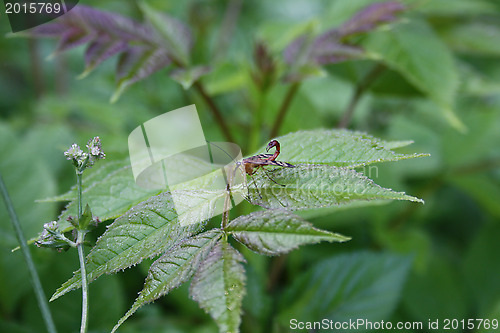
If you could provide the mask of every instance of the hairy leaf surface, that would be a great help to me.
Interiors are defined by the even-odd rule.
[[[314,228],[313,225],[299,217],[287,211],[278,209],[255,212],[236,218],[225,228],[235,239],[257,253],[268,255],[275,255],[288,252],[304,244],[310,244],[317,243],[321,241],[338,242],[344,242],[351,238],[342,235]]]
[[[347,167],[352,168],[366,165],[378,162],[385,162],[403,160],[417,157],[428,156],[425,154],[398,154],[391,149],[407,146],[410,142],[409,141],[393,142],[388,142],[374,137],[365,133],[345,130],[311,130],[309,131],[299,131],[276,138],[281,144],[281,153],[278,158],[279,160],[291,163],[326,164],[341,167]],[[258,153],[262,153],[265,148],[261,148]]]
[[[406,200],[424,203],[421,199],[407,195],[403,192],[396,192],[390,189],[384,188],[376,184],[370,179],[352,169],[321,165],[300,165],[295,168],[280,168],[270,171],[260,171],[252,176],[253,180],[248,183],[249,200],[253,203],[268,208],[283,208],[291,210],[298,210],[343,205],[358,201],[387,200]]]
[[[123,316],[115,326],[112,331],[113,332],[142,305],[149,303],[168,293],[190,279],[195,272],[210,252],[222,234],[220,230],[211,230],[184,240],[153,263],[150,268],[143,289],[129,311]]]
[[[204,310],[211,315],[219,327],[219,332],[239,332],[239,327],[241,320],[241,312],[242,300],[245,293],[245,272],[242,263],[244,259],[241,254],[231,247],[227,240],[221,239],[209,254],[196,273],[191,284],[190,293],[193,299],[197,301]]]
[[[129,210],[126,214],[117,219],[99,239],[94,247],[87,257],[87,269],[88,281],[92,282],[102,274],[109,274],[141,262],[145,258],[152,257],[171,248],[184,239],[201,230],[203,226],[202,221],[181,227],[169,191],[153,197]],[[52,297],[52,301],[71,290],[81,287],[81,277],[78,271],[74,276],[59,288]]]

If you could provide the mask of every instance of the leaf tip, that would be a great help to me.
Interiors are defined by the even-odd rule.
[[[77,80],[81,80],[85,78],[92,72],[93,68],[87,67],[89,68],[87,68],[80,74],[76,77]]]

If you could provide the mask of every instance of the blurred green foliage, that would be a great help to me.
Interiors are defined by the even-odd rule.
[[[340,319],[363,314],[363,308],[348,312],[351,299],[345,288],[365,288],[371,297],[358,302],[374,302],[382,308],[373,318],[396,321],[423,321],[448,318],[498,318],[500,314],[500,256],[500,78],[500,3],[495,0],[458,0],[404,1],[410,9],[395,26],[383,27],[357,40],[370,53],[370,58],[328,65],[300,84],[281,127],[280,135],[305,129],[333,128],[340,122],[359,83],[381,61],[386,69],[365,89],[356,106],[349,128],[364,131],[385,140],[413,140],[415,144],[398,150],[403,153],[428,152],[432,157],[383,164],[363,171],[382,186],[402,190],[425,200],[425,206],[403,202],[327,212],[310,220],[317,227],[352,236],[352,241],[333,248],[330,243],[304,247],[284,257],[266,258],[242,249],[247,261],[247,290],[241,332],[288,332],[290,318],[320,320],[338,304],[347,307],[337,313]],[[127,156],[127,136],[133,128],[154,116],[195,102],[208,141],[225,140],[202,98],[192,89],[187,90],[160,71],[130,87],[114,105],[108,102],[115,89],[114,71],[116,59],[109,59],[82,80],[75,79],[83,70],[83,48],[75,49],[47,61],[56,44],[52,41],[0,37],[0,168],[28,238],[40,231],[43,223],[54,219],[63,207],[33,201],[66,192],[74,182],[74,172],[61,153],[73,142],[85,143],[92,136],[101,136],[109,162]],[[193,62],[212,65],[212,72],[202,79],[230,127],[236,141],[248,156],[268,140],[271,127],[289,87],[280,81],[264,93],[256,87],[251,75],[255,68],[252,58],[255,42],[264,41],[282,70],[282,51],[296,37],[307,30],[318,33],[348,20],[358,9],[374,0],[343,1],[304,0],[242,2],[234,28],[226,32],[220,27],[228,7],[240,1],[151,1],[147,5],[184,21],[194,32]],[[42,322],[20,253],[10,253],[17,241],[2,203],[0,213],[0,332],[43,332]],[[217,326],[188,296],[187,287],[181,287],[165,298],[141,309],[121,327],[121,332],[216,332]],[[108,331],[125,312],[141,289],[148,265],[143,263],[125,273],[103,277],[91,285],[90,328],[95,332]],[[78,268],[76,254],[31,249],[48,296]],[[76,291],[50,304],[59,332],[77,331],[80,318],[80,295]],[[88,1],[84,4],[139,20],[143,20],[136,1]],[[9,32],[8,22],[1,6],[0,34]],[[94,238],[104,231],[104,227],[93,234]],[[364,253],[365,249],[383,254]]]

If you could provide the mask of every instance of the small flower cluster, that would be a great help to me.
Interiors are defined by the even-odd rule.
[[[59,225],[57,221],[52,221],[44,224],[44,228],[35,243],[39,247],[54,248],[60,251],[69,249],[70,247],[74,246],[74,242],[65,237],[63,233],[59,229]]]
[[[44,228],[35,243],[39,247],[54,248],[60,251],[69,249],[71,247],[76,247],[77,245],[73,240],[68,239],[60,229],[57,221],[50,221],[52,222],[45,223],[43,227]],[[77,229],[82,226],[79,224],[83,224],[85,228],[91,226],[95,227],[101,222],[99,218],[95,216],[90,212],[90,208],[87,209],[85,213],[81,219],[82,223],[79,222],[78,218],[71,216],[67,217],[67,221]]]
[[[75,166],[81,173],[84,169],[92,167],[97,160],[105,158],[105,154],[102,150],[102,145],[99,137],[94,137],[87,143],[86,147],[89,152],[84,152],[78,145],[74,143],[64,154],[68,160],[72,160]]]

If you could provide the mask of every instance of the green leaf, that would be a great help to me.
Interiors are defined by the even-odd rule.
[[[497,223],[484,224],[474,237],[464,257],[463,266],[463,274],[470,289],[470,296],[476,306],[478,313],[485,315],[498,305],[498,301],[500,298],[500,284],[498,284],[496,278],[500,273],[500,256],[497,255],[500,253],[500,225]]]
[[[492,177],[485,173],[476,172],[476,173],[451,175],[447,177],[448,181],[471,196],[482,208],[484,213],[487,213],[496,219],[500,219],[500,193],[499,182]]]
[[[472,22],[474,23],[461,24],[445,31],[445,38],[452,48],[462,53],[482,55],[495,57],[500,55],[500,46],[498,42],[500,39],[500,26],[491,23],[489,24],[485,22]]]
[[[181,68],[170,71],[170,77],[176,81],[181,84],[184,89],[187,90],[192,86],[194,82],[198,81],[201,77],[205,75],[210,71],[210,67],[206,66],[195,66],[187,69]]]
[[[241,320],[241,312],[242,301],[245,291],[245,275],[244,268],[241,263],[245,261],[242,255],[230,246],[225,239],[221,239],[211,251],[196,273],[191,284],[190,293],[193,299],[198,302],[203,309],[213,317],[219,327],[219,332],[239,332],[239,327]]]
[[[110,174],[120,169],[130,167],[130,162],[127,158],[125,160],[109,162],[100,163],[92,168],[85,171],[83,178],[83,188],[86,189],[95,186],[101,182]],[[77,199],[77,187],[75,184],[69,191],[63,194],[56,196],[43,199],[37,200],[37,202],[50,202],[71,201]]]
[[[340,206],[358,201],[381,200],[406,200],[423,203],[423,200],[407,195],[403,192],[397,192],[379,186],[370,179],[351,169],[320,165],[300,165],[295,168],[279,168],[266,173],[259,172],[252,176],[253,180],[248,183],[248,192],[251,202],[270,208],[285,208],[291,210],[296,210],[334,206]]]
[[[453,56],[446,46],[423,21],[413,20],[406,24],[401,24],[389,30],[379,31],[370,34],[364,43],[364,47],[370,52],[374,58],[382,60],[387,66],[403,75],[408,81],[421,91],[429,96],[435,103],[439,105],[444,116],[457,129],[464,131],[466,127],[452,111],[458,85],[458,71],[454,63]]]
[[[397,304],[403,284],[410,266],[410,260],[406,257],[389,254],[378,254],[366,252],[341,255],[319,262],[296,279],[289,292],[282,300],[282,309],[279,315],[279,321],[288,327],[292,318],[302,321],[315,321],[327,318],[335,322],[348,321],[354,318],[361,318],[372,321],[385,319],[389,316]]]
[[[87,257],[87,273],[89,284],[103,274],[109,274],[124,269],[140,262],[144,259],[166,251],[174,246],[185,238],[200,231],[203,226],[201,222],[190,224],[186,226],[180,226],[169,191],[149,199],[131,209],[125,214],[116,220],[98,240],[96,244]],[[50,300],[54,300],[68,292],[81,286],[81,277],[78,270],[74,276],[60,287],[54,294]]]
[[[245,65],[241,63],[224,62],[219,64],[207,75],[202,79],[206,90],[209,95],[214,96],[243,89],[249,84],[248,70],[246,70]]]
[[[212,230],[184,240],[180,243],[154,262],[151,266],[143,289],[130,309],[118,322],[111,332],[115,332],[122,323],[134,313],[137,309],[143,305],[153,301],[168,293],[190,279],[195,272],[210,252],[222,234],[220,230]]]
[[[424,13],[429,16],[436,16],[442,18],[452,17],[454,16],[462,18],[467,16],[476,18],[480,15],[490,15],[498,11],[498,9],[491,1],[485,0],[476,0],[472,1],[468,0],[453,0],[453,6],[450,6],[449,0],[434,0],[432,1],[420,2],[418,7],[416,9]]]
[[[403,294],[402,301],[405,310],[415,319],[425,321],[431,318],[463,318],[467,313],[467,300],[466,289],[463,283],[463,275],[450,262],[448,258],[439,254],[434,251],[429,264],[424,271],[410,274]]]
[[[90,206],[87,204],[83,213],[81,217],[78,222],[78,223],[80,230],[87,230],[87,229],[89,225],[92,220],[93,216]]]
[[[8,191],[23,231],[27,235],[33,235],[40,232],[44,221],[50,221],[56,212],[55,204],[34,204],[36,197],[55,195],[56,185],[54,177],[42,155],[51,151],[41,142],[33,142],[20,137],[8,126],[0,121],[0,172]],[[29,282],[30,278],[24,261],[21,252],[11,253],[11,249],[19,244],[9,217],[3,198],[0,198],[0,250],[2,254],[0,258],[0,306],[5,316],[13,316],[18,311],[19,301],[32,295],[32,288]],[[46,256],[42,259],[45,263],[50,259]],[[38,257],[34,256],[35,263]],[[38,265],[39,270],[44,268]]]
[[[139,2],[139,6],[144,15],[158,34],[159,40],[162,45],[167,51],[170,57],[179,63],[183,65],[189,64],[190,51],[193,43],[190,29],[183,23],[175,18],[160,12],[149,6],[145,1]]]
[[[83,197],[85,202],[89,204],[92,208],[93,214],[97,216],[103,221],[119,217],[130,208],[152,196],[158,194],[161,190],[150,190],[140,187],[135,183],[130,164],[115,168],[119,166],[114,164],[112,166],[104,168],[102,172],[98,172],[89,180],[85,182],[88,183],[88,187],[84,186]],[[59,223],[61,230],[71,230],[72,228],[66,220],[69,215],[77,216],[77,204],[76,200],[68,204],[65,210],[59,218]],[[71,194],[66,197],[72,197],[77,194]],[[109,171],[112,171],[108,174],[105,174]]]
[[[342,235],[314,228],[313,225],[299,217],[287,211],[275,209],[255,212],[234,219],[224,230],[232,234],[235,239],[257,253],[268,255],[276,255],[288,252],[304,244],[313,244],[321,241],[338,242],[342,242],[350,240],[350,238]]]
[[[406,146],[409,142],[405,141],[400,142],[398,141],[389,142],[378,139],[365,133],[342,130],[313,130],[309,131],[299,131],[276,138],[281,144],[281,153],[278,159],[282,161],[293,163],[326,164],[341,167],[347,167],[352,168],[366,165],[378,162],[396,161],[418,157],[427,156],[426,154],[399,154],[392,151],[393,148]],[[265,148],[261,148],[257,153],[262,153]]]

